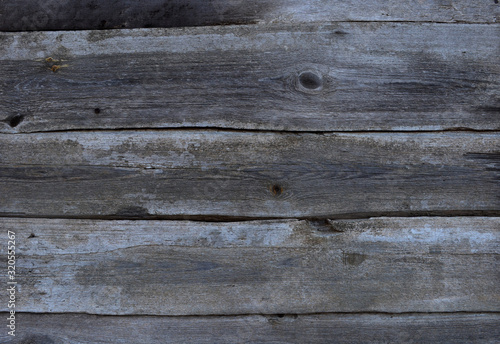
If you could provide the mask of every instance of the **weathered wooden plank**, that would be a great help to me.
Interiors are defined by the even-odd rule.
[[[293,343],[420,343],[497,343],[500,336],[500,316],[496,314],[428,314],[398,315],[368,314],[357,315],[339,314],[306,315],[292,316],[262,316],[258,315],[230,317],[173,317],[129,316],[125,317],[66,314],[20,314],[16,339],[10,343],[62,343],[69,344],[92,343],[100,344],[111,343],[148,343],[152,344],[167,343],[260,343],[288,344]],[[4,343],[10,339],[3,330],[0,334],[0,340]]]
[[[5,216],[72,217],[122,217],[191,216],[225,216],[234,218],[363,216],[432,214],[445,215],[498,213],[500,206],[499,159],[500,135],[483,133],[339,134],[291,134],[218,131],[113,131],[0,135],[0,194],[0,214]]]
[[[59,1],[55,0],[3,0],[0,6],[0,30],[5,31],[40,30],[76,30],[157,27],[167,27],[274,22],[290,22],[294,23],[324,21],[421,21],[490,23],[500,21],[500,6],[496,0],[478,1],[472,2],[465,0],[444,1],[440,0],[422,1],[373,0],[365,3],[361,7],[357,1],[330,0],[326,1],[320,0],[305,1],[295,0],[258,0],[254,1],[232,0],[150,0],[141,2],[126,0],[113,1],[95,0],[78,1],[74,0]]]
[[[453,128],[500,129],[500,25],[361,23],[336,23],[332,24],[236,26],[229,27],[68,32],[1,33],[0,60],[0,131],[8,133],[71,129],[205,127],[307,131],[362,130],[436,130]]]
[[[2,228],[16,233],[17,259],[16,275],[19,291],[16,310],[26,312],[81,312],[97,314],[200,315],[269,314],[294,314],[318,312],[411,312],[496,311],[500,308],[499,288],[500,218],[486,217],[452,218],[378,218],[362,220],[336,220],[327,225],[298,220],[215,223],[182,221],[122,221],[2,218]],[[2,245],[0,254],[5,254],[6,245]]]

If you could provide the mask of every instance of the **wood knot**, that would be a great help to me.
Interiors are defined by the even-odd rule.
[[[15,115],[7,119],[7,123],[8,123],[10,127],[14,128],[18,126],[24,119],[24,116],[22,115]]]
[[[284,188],[277,184],[275,184],[270,187],[270,189],[271,191],[274,196],[278,196],[282,194]]]
[[[45,62],[48,67],[51,71],[55,73],[61,68],[68,67],[68,65],[66,64],[61,64],[63,60],[62,59],[58,60],[51,57],[47,57],[45,60]]]
[[[317,71],[310,70],[306,70],[299,73],[296,80],[295,85],[296,90],[305,93],[315,93],[319,92],[323,89],[324,83],[323,77],[321,73]]]
[[[322,85],[322,77],[319,75],[315,73],[311,72],[304,72],[299,75],[299,83],[304,87],[308,89],[317,89],[321,87]]]
[[[342,261],[344,265],[348,265],[357,266],[361,265],[367,258],[368,256],[364,254],[352,253],[347,253],[343,252],[342,255]]]

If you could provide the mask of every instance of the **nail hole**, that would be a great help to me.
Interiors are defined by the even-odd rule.
[[[101,113],[101,109],[99,108],[95,108],[94,111],[95,114],[100,114]]]
[[[279,318],[282,318],[286,315],[282,314],[277,314],[278,319]]]
[[[307,89],[314,90],[320,88],[322,85],[322,77],[312,72],[304,72],[299,75],[299,81],[302,86]]]
[[[278,196],[283,192],[283,188],[281,186],[277,185],[273,185],[271,188],[271,193],[272,191],[273,195]]]
[[[34,238],[37,236],[33,233],[31,233],[28,238]]]
[[[24,116],[20,115],[15,115],[8,120],[8,124],[13,128],[17,126],[24,120]]]

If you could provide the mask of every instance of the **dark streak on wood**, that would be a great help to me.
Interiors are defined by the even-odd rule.
[[[466,0],[454,0],[453,4],[441,1],[429,1],[425,2],[386,0],[372,0],[360,6],[354,1],[332,0],[328,1],[312,0],[306,2],[298,0],[260,0],[252,1],[230,0],[149,0],[140,2],[128,0],[111,1],[97,0],[3,0],[0,6],[0,30],[5,31],[40,30],[75,30],[168,27],[239,24],[249,24],[264,21],[282,22],[357,21],[419,21],[452,22],[493,23],[499,21],[500,10],[494,1],[478,1],[472,5]]]
[[[242,4],[238,1],[217,0],[213,1],[197,0],[151,0],[138,2],[129,0],[113,1],[90,0],[76,1],[72,0],[62,2],[54,0],[43,1],[33,0],[16,1],[8,0],[3,2],[0,8],[1,18],[0,30],[5,31],[46,30],[76,30],[169,27],[241,24],[251,24],[262,18],[276,6],[272,1],[258,1]]]

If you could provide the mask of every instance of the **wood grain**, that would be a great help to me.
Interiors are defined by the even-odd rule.
[[[483,130],[500,130],[500,25],[395,23],[321,23],[302,25],[285,24],[179,29],[158,29],[64,32],[0,33],[0,131],[7,133],[84,129],[163,128],[188,127],[307,131],[435,130],[465,128]]]
[[[496,314],[427,314],[397,315],[369,314],[359,315],[337,314],[286,316],[275,316],[198,317],[106,316],[81,315],[73,314],[20,314],[17,340],[8,343],[36,343],[69,344],[92,343],[98,344],[133,343],[147,343],[151,344],[176,343],[183,344],[187,342],[200,344],[249,343],[297,344],[318,343],[414,343],[495,343],[500,336],[500,316]],[[0,340],[5,343],[10,339],[3,330],[0,334]]]
[[[168,130],[164,131],[113,131],[0,135],[0,194],[8,196],[0,198],[0,213],[4,216],[140,218],[192,218],[228,217],[234,219],[252,218],[359,217],[387,215],[405,216],[418,214],[465,215],[497,214],[500,208],[499,134],[450,133],[370,134],[288,134],[218,131]]]
[[[2,228],[16,232],[17,258],[16,269],[19,293],[16,309],[25,312],[82,312],[94,314],[193,315],[278,314],[292,314],[330,312],[473,312],[498,311],[500,306],[499,287],[500,219],[492,217],[424,218],[378,218],[362,220],[335,220],[328,224],[299,220],[214,223],[182,221],[117,221],[2,218]],[[6,245],[2,245],[0,254],[5,255]]]
[[[151,0],[138,2],[129,0],[85,0],[81,1],[71,0],[62,1],[50,0],[3,0],[0,6],[0,30],[5,31],[40,30],[76,30],[157,27],[169,27],[232,24],[244,24],[268,22],[287,22],[291,23],[329,21],[413,21],[491,23],[500,21],[500,5],[494,0],[472,2],[465,0],[444,1],[440,0],[420,1],[373,0],[360,4],[354,1],[331,0],[327,1],[315,0],[308,1],[292,0],[258,0],[249,2],[241,0]]]

